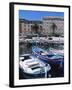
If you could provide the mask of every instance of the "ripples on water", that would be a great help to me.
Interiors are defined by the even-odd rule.
[[[63,46],[63,44],[47,44],[49,45],[40,44],[42,45],[38,44],[34,45],[23,43],[24,44],[20,44],[19,47],[19,52],[20,56],[22,54],[31,54],[32,52],[32,46],[36,46],[48,51],[50,48],[60,49],[59,48],[59,46]]]

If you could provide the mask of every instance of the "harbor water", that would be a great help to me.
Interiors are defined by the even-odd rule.
[[[53,78],[60,77],[64,77],[64,66],[62,68],[58,68],[55,64],[51,63],[50,62],[51,68],[52,69],[48,72],[46,72],[43,76],[42,74],[34,76],[30,75],[28,75],[25,73],[19,68],[19,79],[30,79],[34,78],[32,79],[39,78]],[[63,44],[49,44],[43,43],[45,44],[40,43],[36,44],[38,43],[32,43],[34,44],[28,43],[20,43],[19,46],[19,55],[26,54],[32,54],[32,47],[35,46],[36,46],[44,50],[48,51],[52,48],[57,49],[61,48],[62,45],[63,47]],[[64,65],[64,63],[62,64]]]

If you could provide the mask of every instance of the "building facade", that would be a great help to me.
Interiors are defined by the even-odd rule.
[[[59,17],[55,16],[56,17],[52,16],[47,16],[42,18],[44,19],[42,20],[43,22],[43,30],[44,30],[46,34],[52,34],[54,30],[55,35],[56,34],[62,34],[63,36],[64,32],[64,18],[63,17]]]
[[[32,21],[24,19],[20,19],[19,22],[19,29],[20,33],[29,34],[35,34],[35,31],[33,27],[37,26],[39,28],[37,28],[39,33],[40,32],[41,32],[43,26],[41,25],[43,25],[42,22],[43,21]]]
[[[42,34],[49,35],[53,33],[63,35],[64,33],[64,18],[63,17],[59,17],[55,16],[56,17],[52,16],[53,17],[49,16],[44,16],[46,17],[43,17],[41,21],[32,21],[24,19],[19,19],[19,29],[20,33],[29,34],[35,34],[36,33],[35,30],[36,26],[38,26],[37,31],[40,35],[40,32]]]

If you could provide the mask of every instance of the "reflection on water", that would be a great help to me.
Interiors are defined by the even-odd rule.
[[[49,45],[41,44],[34,44],[34,45],[27,43],[29,44],[25,43],[22,43],[24,44],[20,44],[19,47],[19,52],[20,56],[22,54],[31,54],[32,52],[32,46],[37,46],[43,49],[48,51],[50,48],[61,49],[62,49],[63,45],[64,44],[47,44]],[[61,48],[61,46],[62,46],[62,47]]]
[[[31,50],[32,46],[29,46],[25,44],[23,44],[19,46],[19,52],[20,56],[22,54],[28,54],[32,53],[32,48]]]

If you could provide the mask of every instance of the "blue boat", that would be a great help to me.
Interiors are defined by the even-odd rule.
[[[64,57],[58,54],[53,53],[49,51],[44,50],[38,47],[34,46],[33,48],[32,46],[32,51],[34,56],[35,56],[41,60],[47,63],[52,63],[60,66],[61,68],[63,66],[64,62]]]

